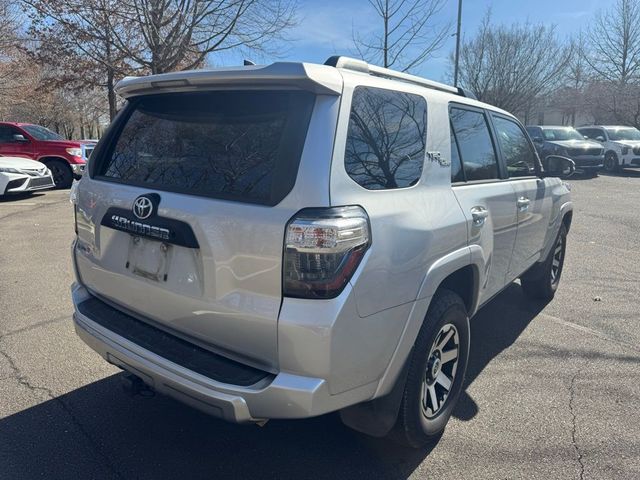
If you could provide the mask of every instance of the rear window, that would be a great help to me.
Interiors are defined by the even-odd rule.
[[[425,155],[427,104],[423,97],[407,93],[368,87],[356,87],[353,95],[345,154],[345,167],[348,174],[353,180],[366,189],[375,190],[403,188],[416,184],[421,176]]]
[[[134,99],[129,106],[123,121],[97,169],[97,176],[114,181],[155,189],[255,203],[274,205],[283,199],[293,188],[315,97],[311,93],[299,91],[218,91],[155,95]]]

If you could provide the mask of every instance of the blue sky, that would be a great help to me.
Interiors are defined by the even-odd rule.
[[[299,0],[299,23],[288,35],[292,41],[288,47],[284,47],[279,59],[289,61],[302,61],[322,63],[330,56],[336,54],[354,54],[352,36],[354,29],[361,35],[365,35],[378,27],[374,13],[366,0]],[[599,9],[609,8],[616,0],[463,0],[462,35],[469,37],[475,33],[487,8],[491,6],[494,23],[530,22],[535,23],[555,24],[560,37],[569,36],[578,32],[590,21]],[[445,81],[449,70],[448,57],[455,47],[455,37],[449,37],[445,46],[420,68],[415,73],[437,80]],[[451,23],[452,33],[454,32],[457,12],[457,0],[448,0],[438,19],[442,24]],[[238,64],[243,60],[232,53],[216,59],[215,63]],[[259,63],[270,63],[278,58],[272,57],[254,59]]]

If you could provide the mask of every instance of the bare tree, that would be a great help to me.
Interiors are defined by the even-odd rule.
[[[118,10],[112,18],[131,27],[141,35],[142,49],[132,48],[129,40],[118,33],[115,28],[114,45],[124,55],[152,73],[162,73],[176,70],[189,69],[201,66],[212,52],[219,52],[232,49],[244,49],[269,53],[277,53],[275,40],[283,39],[283,33],[295,23],[295,0],[120,0]]]
[[[357,32],[353,33],[354,44],[359,56],[366,61],[389,68],[393,68],[403,71],[409,71],[419,66],[442,47],[450,31],[451,24],[437,25],[436,20],[438,14],[446,4],[445,0],[368,0],[380,21],[380,31],[367,38],[362,38]]]
[[[589,68],[590,81],[584,92],[585,107],[598,122],[628,124],[640,127],[640,0],[619,0],[608,10],[599,12],[587,30],[588,34],[583,49],[583,58]]]
[[[35,46],[30,50],[35,59],[42,64],[49,66],[52,74],[46,81],[52,89],[62,86],[66,88],[75,87],[82,89],[99,87],[106,89],[110,116],[112,120],[118,110],[114,86],[118,78],[142,70],[114,46],[115,38],[128,43],[131,51],[140,48],[138,33],[131,25],[118,21],[116,13],[120,8],[120,0],[66,0],[62,2],[55,0],[22,0],[30,8],[31,25],[29,32],[35,40]]]
[[[461,48],[460,59],[460,84],[473,92],[478,99],[516,113],[528,112],[541,95],[545,94],[562,84],[573,50],[571,46],[561,44],[556,37],[554,26],[526,24],[514,24],[508,27],[491,25],[491,12],[487,12],[478,32],[471,40],[464,40]]]
[[[588,39],[585,58],[598,80],[614,82],[624,85],[638,81],[640,76],[640,0],[617,0],[616,4],[609,11],[601,11],[597,14],[593,23],[588,29]]]

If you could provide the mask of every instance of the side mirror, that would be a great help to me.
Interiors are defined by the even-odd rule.
[[[599,136],[594,137],[596,138],[594,139],[599,142],[605,142],[605,138],[604,137],[599,135]]]
[[[544,141],[542,137],[536,136],[532,139],[534,143],[544,143]]]
[[[549,177],[556,177],[565,178],[571,176],[575,171],[575,164],[573,160],[565,157],[554,155],[546,157],[543,163],[544,169],[544,176]]]
[[[24,135],[20,134],[14,134],[12,138],[13,138],[14,141],[19,142],[28,142],[28,140]]]
[[[587,135],[583,135],[583,137],[585,140],[589,140],[589,137]]]

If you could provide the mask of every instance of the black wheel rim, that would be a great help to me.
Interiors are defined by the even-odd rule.
[[[428,419],[432,419],[442,411],[446,403],[455,381],[460,355],[460,339],[458,330],[454,325],[449,323],[441,327],[431,347],[422,383],[420,404],[423,416]]]
[[[611,155],[607,155],[605,158],[605,169],[608,171],[612,171],[614,170],[616,165],[616,161],[614,157]]]
[[[553,255],[551,269],[551,285],[554,286],[558,283],[561,275],[564,257],[564,240],[561,234],[556,244]]]
[[[65,173],[62,168],[58,165],[54,164],[49,166],[49,168],[52,174],[55,185],[60,185],[65,179]]]

